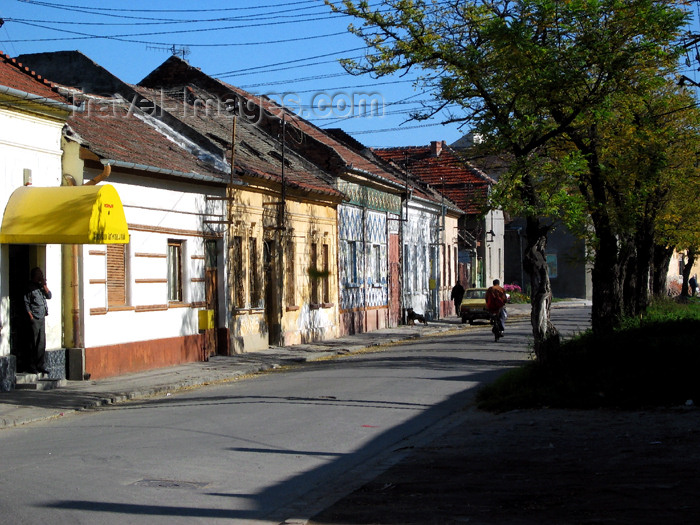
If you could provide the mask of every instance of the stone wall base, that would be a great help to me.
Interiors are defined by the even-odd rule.
[[[9,355],[5,356],[0,356],[0,392],[8,392],[14,389],[16,378],[16,359],[14,355]]]

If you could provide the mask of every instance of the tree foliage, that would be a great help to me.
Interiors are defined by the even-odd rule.
[[[679,51],[674,45],[687,18],[684,3],[667,0],[495,0],[467,1],[385,0],[379,3],[345,0],[333,8],[358,18],[362,23],[349,29],[366,41],[370,50],[362,61],[344,61],[345,68],[353,74],[385,75],[416,70],[419,74],[417,84],[432,91],[436,101],[414,118],[431,116],[456,103],[459,108],[447,120],[463,122],[480,134],[491,151],[507,152],[513,162],[497,193],[502,204],[528,219],[528,247],[537,285],[533,284],[533,329],[536,345],[547,340],[549,292],[547,275],[542,273],[547,227],[538,220],[542,215],[560,219],[584,231],[586,222],[592,226],[592,245],[595,250],[594,279],[594,329],[606,330],[615,326],[622,310],[623,285],[631,257],[625,246],[635,249],[636,235],[646,219],[660,212],[651,195],[665,199],[666,189],[653,186],[669,174],[668,152],[655,129],[654,117],[664,113],[652,107],[673,74]],[[536,289],[540,289],[542,305],[536,314]]]

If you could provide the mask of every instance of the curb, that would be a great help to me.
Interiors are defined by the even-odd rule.
[[[77,382],[72,390],[70,385],[30,398],[21,394],[5,397],[0,394],[0,430],[58,418],[78,412],[98,409],[140,399],[239,380],[247,376],[263,373],[284,367],[300,366],[306,363],[346,356],[369,349],[443,334],[467,332],[476,327],[460,323],[443,323],[400,333],[383,334],[374,332],[358,335],[369,340],[362,342],[353,341],[354,336],[326,341],[327,344],[308,344],[241,355],[253,361],[239,363],[221,360],[221,364],[230,365],[230,370],[223,369],[215,364],[211,370],[201,369],[202,363],[188,363],[172,374],[184,374],[185,377],[159,378],[163,383],[152,385],[134,385],[132,389],[99,392],[101,387],[97,382],[87,385]],[[510,317],[514,319],[525,318],[527,314],[514,312]],[[150,379],[145,376],[141,381],[146,382]],[[168,369],[163,369],[164,374],[168,374]],[[188,365],[195,368],[188,370]]]

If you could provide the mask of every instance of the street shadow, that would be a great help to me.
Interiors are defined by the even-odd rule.
[[[323,450],[285,450],[254,447],[230,447],[228,451],[251,454],[320,456],[331,460],[319,466],[298,474],[266,488],[255,494],[207,492],[205,486],[199,489],[202,496],[244,500],[246,509],[220,508],[220,502],[210,506],[180,506],[149,504],[135,504],[109,501],[107,497],[100,501],[68,499],[46,503],[44,507],[57,510],[121,514],[126,522],[141,516],[160,516],[198,519],[221,518],[233,520],[262,519],[281,523],[292,516],[312,516],[372,479],[389,466],[396,463],[406,456],[416,443],[425,443],[437,437],[449,429],[450,416],[460,412],[473,402],[474,388],[465,388],[437,405],[427,406],[413,403],[385,402],[394,409],[403,404],[406,409],[417,411],[414,417],[378,435],[356,450],[348,453]],[[380,406],[382,402],[363,400],[293,397],[284,398],[263,396],[236,398],[222,396],[209,401],[231,403],[244,402],[267,403],[273,402],[313,404],[322,403],[337,403],[357,405]],[[455,377],[448,379],[469,382],[470,386],[491,382],[509,366],[505,362],[503,367]],[[450,359],[455,370],[463,369],[470,363]],[[403,366],[418,367],[418,360],[411,360]],[[143,403],[141,407],[157,405],[161,400]],[[199,402],[195,399],[183,402]]]

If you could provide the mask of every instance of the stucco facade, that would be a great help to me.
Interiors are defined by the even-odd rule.
[[[61,178],[61,130],[71,109],[60,98],[51,88],[32,73],[26,73],[5,55],[0,55],[0,168],[0,210],[4,210],[10,197],[15,190],[26,185],[43,186],[59,186]],[[23,352],[21,333],[26,312],[20,298],[30,277],[30,269],[36,265],[42,268],[54,298],[48,302],[49,314],[46,319],[47,350],[60,349],[62,344],[62,314],[60,298],[62,293],[61,245],[14,245],[2,244],[0,248],[0,380],[0,391],[13,388],[16,369],[16,357]]]
[[[125,297],[123,302],[110,300],[109,256],[107,246],[82,246],[84,323],[84,372],[95,378],[110,376],[204,359],[209,357],[199,327],[199,311],[207,309],[207,269],[216,271],[216,312],[225,313],[226,266],[223,225],[209,222],[221,220],[225,213],[225,200],[210,200],[211,196],[224,197],[224,189],[204,191],[201,186],[171,181],[166,184],[156,180],[121,173],[115,170],[109,180],[120,193],[132,240],[124,249],[125,278]],[[225,316],[220,314],[217,328],[226,329]],[[114,330],[121,326],[129,329]]]
[[[237,353],[262,349],[272,345],[290,345],[336,337],[338,333],[338,292],[333,283],[337,276],[337,231],[336,208],[332,202],[322,203],[293,196],[285,200],[284,220],[279,213],[280,194],[270,187],[252,179],[246,179],[248,186],[232,191],[230,233],[232,274],[230,291],[231,299],[231,337],[233,351]]]

